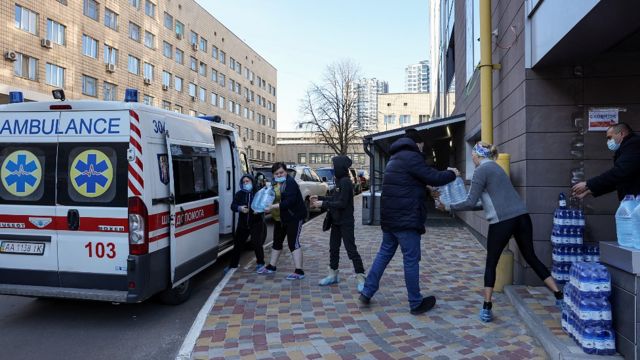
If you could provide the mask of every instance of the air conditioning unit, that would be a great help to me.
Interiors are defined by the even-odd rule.
[[[41,46],[47,48],[52,48],[52,44],[51,40],[47,39],[41,39]]]
[[[191,101],[193,102],[197,102],[197,98],[195,96],[191,96]]]
[[[176,33],[176,37],[179,41],[180,40],[183,38],[183,35],[180,33]]]
[[[146,85],[150,85],[151,83],[151,79],[147,78],[144,79],[144,84]]]
[[[7,51],[4,56],[6,60],[12,61],[16,61],[17,57],[17,56],[16,52],[12,51]]]
[[[192,50],[197,51],[198,49],[198,45],[197,43],[193,43],[192,46]]]
[[[115,72],[116,68],[115,64],[112,64],[108,63],[110,64],[105,64],[106,71],[110,73],[111,73]]]
[[[163,84],[162,86],[162,90],[167,91],[169,89],[169,85]]]

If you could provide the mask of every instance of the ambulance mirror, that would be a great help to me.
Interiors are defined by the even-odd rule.
[[[55,89],[51,91],[54,99],[62,101],[65,101],[66,99],[63,89]]]

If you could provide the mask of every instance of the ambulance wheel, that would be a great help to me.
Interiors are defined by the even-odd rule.
[[[187,280],[175,288],[169,288],[160,293],[159,298],[162,303],[169,305],[177,305],[182,303],[189,299],[192,291],[190,280]]]

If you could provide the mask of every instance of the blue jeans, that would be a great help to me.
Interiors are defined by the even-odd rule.
[[[372,298],[379,288],[379,282],[388,264],[394,256],[398,246],[399,245],[403,254],[404,274],[408,295],[409,304],[412,309],[420,305],[423,299],[420,292],[419,279],[419,264],[421,257],[421,249],[420,245],[421,235],[415,231],[404,231],[402,232],[383,232],[383,238],[381,246],[367,276],[362,294],[368,298]]]

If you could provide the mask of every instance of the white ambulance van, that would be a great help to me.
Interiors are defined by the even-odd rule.
[[[177,304],[186,300],[191,293],[190,278],[216,261],[219,254],[230,246],[236,218],[229,208],[242,173],[250,172],[246,156],[240,148],[238,135],[231,127],[221,124],[218,117],[208,120],[170,112],[135,102],[62,101],[58,102],[21,102],[0,106],[0,294],[97,300],[124,303],[140,302],[158,293],[164,302]],[[127,90],[127,99],[137,99],[137,92]]]

